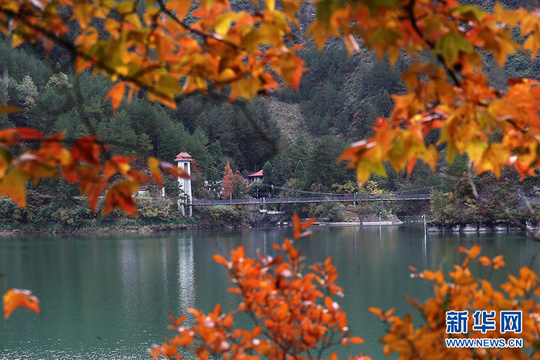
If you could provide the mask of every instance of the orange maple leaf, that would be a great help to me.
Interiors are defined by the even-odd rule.
[[[6,320],[16,308],[20,307],[24,307],[35,312],[39,314],[40,313],[39,302],[38,298],[29,290],[21,289],[10,289],[3,295],[4,309],[4,315]]]

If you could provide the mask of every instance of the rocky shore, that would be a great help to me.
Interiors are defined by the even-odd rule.
[[[503,232],[515,232],[522,231],[525,229],[517,225],[513,222],[509,221],[480,222],[468,223],[455,223],[445,224],[438,222],[431,222],[427,224],[428,228],[427,231],[435,233],[437,232],[458,233]],[[526,224],[527,228],[533,228],[531,224]]]

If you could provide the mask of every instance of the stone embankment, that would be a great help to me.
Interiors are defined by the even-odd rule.
[[[523,231],[523,228],[510,221],[497,221],[495,222],[454,223],[450,224],[444,224],[437,222],[428,223],[428,232],[442,232],[455,233],[496,232]],[[533,229],[532,225],[527,223],[527,228]]]
[[[285,215],[285,212],[273,211],[269,211],[263,210],[265,211],[254,212],[250,213],[248,221],[250,227],[261,227],[274,226],[278,225]]]

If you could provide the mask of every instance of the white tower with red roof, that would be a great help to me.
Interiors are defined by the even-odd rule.
[[[178,178],[180,193],[180,197],[178,201],[178,205],[184,216],[186,216],[186,210],[184,206],[186,203],[188,210],[187,212],[189,217],[192,217],[192,200],[191,179]],[[186,152],[182,152],[177,155],[175,160],[177,163],[179,168],[182,168],[189,175],[191,175],[191,163],[193,160],[192,156]]]

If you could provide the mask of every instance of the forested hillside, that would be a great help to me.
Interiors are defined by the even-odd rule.
[[[95,133],[111,144],[112,152],[152,155],[171,163],[179,152],[187,150],[201,165],[196,167],[194,194],[200,198],[219,198],[219,192],[209,186],[224,177],[219,172],[229,163],[233,173],[237,171],[244,176],[264,168],[264,180],[248,189],[233,194],[237,197],[254,196],[278,196],[287,191],[279,188],[317,192],[358,192],[353,171],[345,169],[345,164],[336,165],[336,159],[347,146],[369,134],[376,118],[389,116],[393,106],[391,95],[405,92],[405,86],[400,79],[401,74],[413,60],[403,54],[392,68],[386,59],[380,60],[373,54],[363,50],[350,56],[339,42],[331,43],[320,52],[310,43],[305,43],[301,55],[309,70],[303,77],[298,91],[288,88],[259,96],[244,108],[229,104],[218,96],[191,95],[179,100],[177,111],[156,103],[150,103],[144,93],[122,102],[116,113],[112,111],[110,100],[104,100],[112,85],[102,76],[94,76],[88,71],[74,78],[69,54],[56,46],[47,58],[36,56],[43,51],[28,44],[12,50],[5,40],[0,39],[0,103],[22,107],[24,111],[8,115],[0,113],[0,128],[31,127],[46,133],[65,132],[68,138]],[[441,174],[451,170],[441,155],[438,173],[433,174],[425,164],[417,164],[410,177],[387,168],[388,178],[375,177],[370,189],[380,191],[398,191],[435,186],[447,192],[456,191]],[[504,69],[500,69],[492,57],[485,55],[484,64],[494,85],[504,89],[507,78],[518,77],[540,78],[540,61],[531,63],[527,56],[517,54],[509,57]],[[37,185],[36,193],[48,197],[59,198],[77,191],[56,181],[51,180]],[[49,203],[51,213],[43,214],[41,222],[73,201],[62,202],[60,207],[44,199],[36,202],[38,209]],[[35,210],[31,216],[28,209],[20,218],[21,222],[33,220],[41,210]],[[301,10],[306,25],[314,15],[312,9],[306,7]],[[527,6],[527,2],[504,1],[506,7]],[[489,8],[494,7],[494,1],[469,2]],[[233,7],[249,7],[250,1],[234,1]],[[174,194],[174,181],[166,182],[167,194]],[[428,137],[433,144],[438,137],[431,133]],[[409,208],[400,208],[398,212],[414,211]],[[306,31],[302,22],[297,32]],[[441,153],[445,153],[445,147],[438,147]],[[452,165],[458,169],[462,163]],[[83,218],[91,216],[85,212]]]

